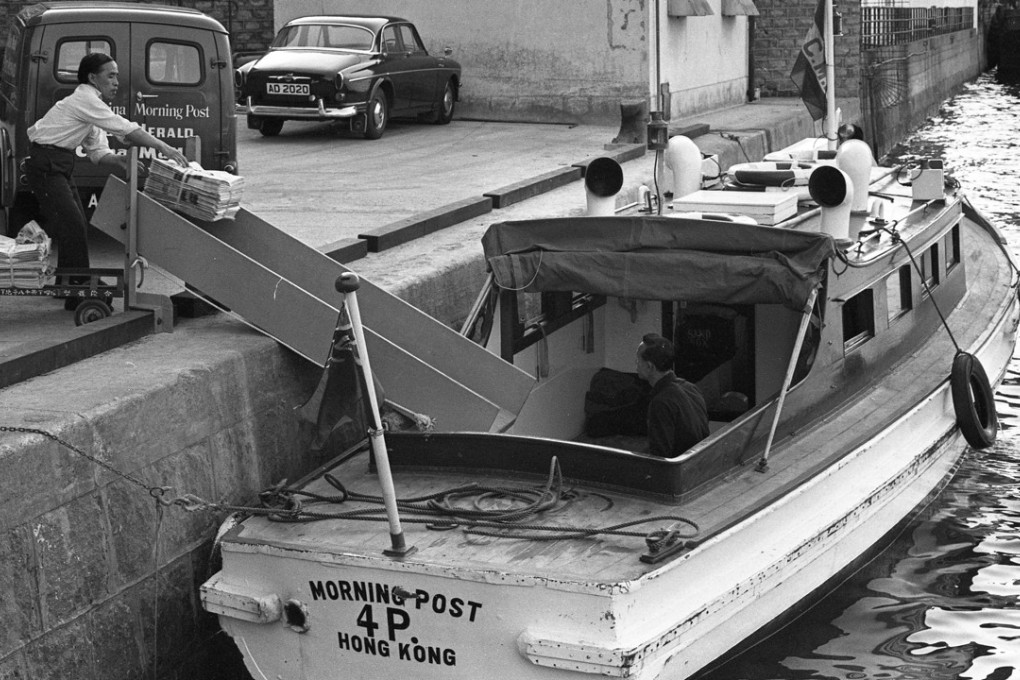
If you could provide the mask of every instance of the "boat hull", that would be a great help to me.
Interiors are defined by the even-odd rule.
[[[802,483],[791,475],[790,488],[777,500],[674,559],[635,578],[619,580],[584,579],[553,573],[523,573],[511,562],[504,567],[384,557],[380,546],[310,548],[302,544],[248,539],[239,526],[222,543],[224,570],[202,587],[203,602],[238,644],[254,677],[329,679],[339,672],[365,680],[408,674],[422,678],[478,678],[499,667],[501,677],[537,679],[595,674],[612,677],[684,679],[701,670],[810,597],[876,545],[951,475],[966,445],[956,423],[948,379],[908,413]],[[1000,315],[972,350],[995,381],[1002,376],[1012,352],[1018,314],[1015,300],[1004,302]],[[467,538],[450,532],[450,555]],[[542,544],[522,543],[521,553],[542,550]]]

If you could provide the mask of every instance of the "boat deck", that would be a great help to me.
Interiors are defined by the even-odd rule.
[[[643,533],[670,525],[670,517],[685,517],[700,526],[699,540],[714,534],[800,484],[894,421],[903,404],[917,404],[948,379],[955,350],[947,334],[941,329],[920,350],[902,359],[883,380],[877,381],[841,410],[796,433],[796,447],[777,440],[766,473],[757,472],[753,461],[727,475],[726,483],[713,483],[680,505],[588,488],[578,489],[570,502],[532,522],[546,526],[606,527],[663,517],[629,529],[639,535],[600,535],[596,538],[528,540],[468,534],[459,528],[436,531],[425,526],[436,519],[401,512],[407,544],[417,549],[405,561],[442,567],[467,568],[583,582],[620,582],[635,579],[656,568],[637,559],[646,549]],[[381,552],[390,545],[381,505],[375,521],[330,519],[306,523],[283,523],[255,517],[246,521],[229,542],[276,546],[291,550],[384,558]],[[987,332],[987,321],[999,316],[1012,276],[1004,255],[984,229],[965,218],[962,222],[963,262],[971,277],[967,296],[951,318],[951,329],[960,347],[974,346]],[[469,484],[497,487],[530,485],[541,488],[547,480],[515,477],[457,471],[393,471],[398,499],[426,497]],[[329,470],[349,490],[378,496],[378,479],[369,471],[367,451]],[[490,495],[458,502],[463,507],[506,507],[506,502]],[[366,506],[349,502],[342,505],[306,504],[305,508],[332,514]],[[306,490],[326,496],[338,493],[320,474],[308,483]]]

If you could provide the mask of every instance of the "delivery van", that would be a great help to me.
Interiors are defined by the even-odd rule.
[[[124,117],[138,123],[156,137],[182,150],[189,148],[204,168],[237,172],[236,139],[232,62],[228,34],[219,22],[200,12],[186,8],[119,2],[42,2],[23,9],[11,22],[0,70],[0,232],[12,235],[35,214],[36,204],[25,179],[23,162],[29,151],[27,129],[55,103],[77,88],[77,68],[82,57],[91,52],[109,53],[118,64],[121,85],[111,108]],[[74,177],[89,216],[110,171],[92,164],[79,149]],[[122,154],[128,151],[111,136],[111,147]],[[138,149],[143,160],[155,153],[149,148]]]

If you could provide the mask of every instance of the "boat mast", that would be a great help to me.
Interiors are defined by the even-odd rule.
[[[826,99],[827,109],[824,124],[824,131],[829,150],[835,150],[837,146],[837,132],[838,126],[835,91],[835,68],[833,14],[833,0],[825,0],[825,8],[824,44],[826,67]]]

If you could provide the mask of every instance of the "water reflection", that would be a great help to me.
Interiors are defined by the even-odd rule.
[[[1020,360],[1016,356],[996,397],[1001,429],[996,445],[984,451],[969,451],[950,485],[904,532],[894,544],[806,614],[768,640],[707,676],[713,680],[744,678],[751,680],[807,678],[977,680],[1020,680],[1020,410]],[[943,157],[948,173],[961,182],[974,204],[1003,229],[1015,254],[1020,252],[1020,86],[999,83],[986,74],[942,107],[938,115],[892,154],[896,163],[931,157]]]

